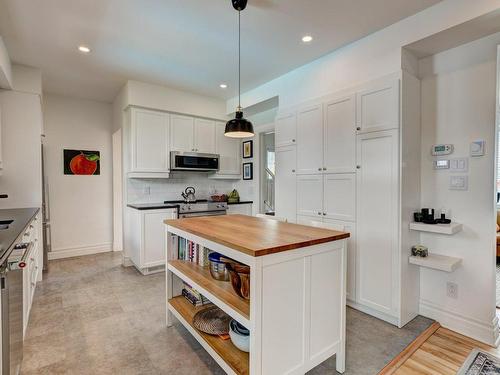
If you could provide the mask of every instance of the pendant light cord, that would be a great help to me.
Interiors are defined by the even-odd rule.
[[[239,95],[238,106],[239,110],[241,110],[241,11],[238,11],[238,97]]]

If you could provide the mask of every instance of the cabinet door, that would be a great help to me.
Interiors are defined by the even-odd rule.
[[[322,105],[316,105],[300,109],[297,118],[297,173],[301,174],[322,173],[323,165],[323,124]]]
[[[297,211],[296,160],[296,146],[285,147],[277,148],[275,152],[275,168],[276,172],[275,177],[275,202],[276,216],[286,218],[288,222],[296,222]]]
[[[297,178],[297,215],[317,217],[320,221],[322,217],[323,201],[323,175],[299,175]]]
[[[151,212],[144,213],[143,226],[143,252],[141,262],[141,267],[152,267],[158,265],[164,264],[165,260],[165,227],[164,220],[176,218],[175,210],[168,210],[167,212],[163,211]]]
[[[132,172],[168,172],[169,164],[169,154],[168,142],[169,135],[168,122],[169,116],[162,112],[139,109],[132,109],[131,140]]]
[[[177,115],[171,115],[171,151],[175,151],[194,152],[194,120],[192,117]]]
[[[324,176],[323,205],[323,214],[326,218],[347,221],[355,221],[355,208],[356,204],[355,200],[356,194],[356,174],[328,174]]]
[[[194,151],[202,153],[207,153],[214,154],[216,149],[215,142],[215,122],[213,121],[201,119],[195,119],[194,124]]]
[[[328,173],[355,173],[356,148],[355,95],[351,95],[338,98],[330,101],[325,104],[324,150],[324,167]]]
[[[350,237],[347,240],[347,278],[346,295],[347,299],[352,301],[356,301],[356,262],[357,258],[356,239],[356,227],[355,223],[335,220],[327,219],[323,219],[323,226],[334,230],[338,230],[350,233]]]
[[[225,123],[216,122],[216,145],[215,152],[220,155],[219,162],[219,169],[218,174],[223,175],[240,175],[241,173],[240,167],[241,161],[240,154],[241,144],[239,139],[232,138],[224,136],[225,128]]]
[[[363,90],[357,92],[357,130],[358,134],[383,130],[399,128],[399,110],[400,106],[399,93],[399,79],[384,79],[371,83]]]
[[[284,113],[280,113],[277,117],[275,123],[275,144],[276,148],[281,147],[295,145],[296,143],[296,133],[297,119],[296,112],[292,112]]]
[[[357,284],[358,302],[378,311],[395,316],[397,312],[398,290],[398,194],[399,167],[398,158],[398,130],[393,130],[357,136],[357,161],[360,167],[357,171],[357,242],[358,255]]]

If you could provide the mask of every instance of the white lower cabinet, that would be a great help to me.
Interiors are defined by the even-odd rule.
[[[347,275],[346,298],[351,301],[356,301],[356,272],[358,259],[356,241],[356,224],[352,222],[334,220],[323,218],[317,218],[306,216],[297,216],[297,223],[302,225],[319,226],[331,229],[350,233],[350,238],[346,241],[347,245],[346,247],[347,253]]]
[[[227,213],[228,215],[239,214],[243,215],[252,216],[252,212],[253,204],[251,203],[241,203],[239,204],[229,204],[228,207]]]
[[[397,130],[392,130],[365,134],[357,136],[357,160],[359,167],[357,174],[357,245],[359,258],[357,272],[357,282],[358,302],[373,310],[396,318],[398,314],[398,244],[399,154],[399,139]]]
[[[296,164],[296,146],[284,147],[276,148],[275,153],[276,172],[275,177],[275,190],[280,193],[275,195],[275,206],[276,216],[286,218],[288,222],[295,222],[297,214],[297,207]]]
[[[125,240],[124,244],[126,251],[130,256],[130,260],[141,273],[146,274],[164,270],[165,258],[164,247],[165,249],[165,238],[164,231],[165,229],[164,220],[177,218],[176,209],[138,210],[133,208],[127,207],[127,213],[125,219],[125,227],[126,229],[124,234]]]
[[[37,283],[37,282],[42,280],[43,254],[43,247],[41,221],[41,213],[38,213],[29,224],[24,233],[21,242],[27,242],[31,244],[27,251],[29,251],[26,257],[26,266],[22,269],[23,277],[23,336],[26,332],[26,329],[28,325],[31,308]]]

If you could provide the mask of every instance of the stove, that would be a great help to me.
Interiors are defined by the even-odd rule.
[[[226,215],[228,206],[226,202],[214,202],[206,200],[198,200],[195,202],[187,203],[183,201],[165,201],[164,204],[178,204],[178,218],[198,217],[203,216],[207,216]]]

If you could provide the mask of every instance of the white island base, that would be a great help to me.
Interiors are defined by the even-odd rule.
[[[240,250],[215,241],[191,233],[168,222],[166,230],[167,258],[166,287],[167,295],[167,326],[172,326],[172,314],[176,317],[228,374],[272,375],[285,374],[304,374],[336,353],[336,371],[345,372],[346,258],[345,239],[336,240],[260,256],[251,255]],[[181,296],[182,281],[186,282],[233,318],[250,330],[250,353],[241,352],[230,341],[202,333],[192,326],[192,318],[200,307],[194,307]],[[188,261],[178,259],[179,236],[250,266],[251,284],[251,300],[247,301],[237,296],[232,289],[231,283],[213,280],[207,268]],[[280,229],[288,229],[284,226],[294,225],[280,223]],[[257,220],[270,220],[250,218]]]

